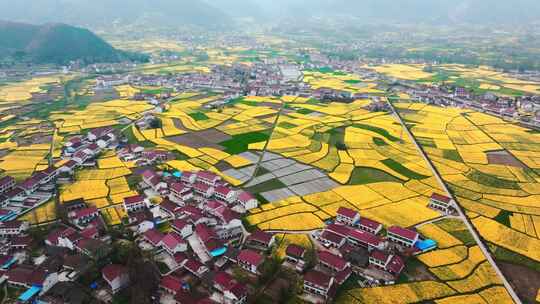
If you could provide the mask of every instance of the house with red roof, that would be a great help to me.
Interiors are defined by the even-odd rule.
[[[49,246],[59,247],[63,247],[67,248],[71,250],[75,250],[75,245],[78,241],[82,239],[82,236],[74,228],[70,227],[61,228],[54,230],[50,232],[45,240],[45,244]]]
[[[97,139],[96,144],[102,149],[106,148],[114,143],[114,141],[116,138],[116,137],[113,133],[105,135]]]
[[[14,220],[6,222],[1,222],[0,225],[0,237],[2,238],[20,236],[25,235],[27,230],[29,229],[29,223],[24,221]]]
[[[253,250],[249,249],[242,249],[237,257],[237,261],[238,265],[247,271],[252,272],[250,273],[258,274],[258,267],[261,266],[264,261],[264,256]]]
[[[212,172],[206,171],[201,171],[196,173],[196,180],[198,183],[202,183],[212,187],[216,187],[218,182],[221,181],[221,177],[216,174]]]
[[[221,292],[223,292],[226,290],[228,290],[233,287],[236,283],[231,275],[224,271],[219,271],[217,272],[216,272],[213,278],[213,287],[217,290]]]
[[[337,222],[345,225],[354,226],[360,221],[360,216],[359,212],[356,211],[348,208],[342,207],[341,207],[337,210],[336,219]]]
[[[383,226],[382,224],[376,221],[363,217],[362,217],[358,223],[357,225],[359,229],[363,230],[365,231],[376,235],[377,234],[382,230]]]
[[[197,260],[193,258],[188,258],[187,262],[185,262],[184,267],[185,269],[197,277],[201,278],[203,274],[209,271],[209,269],[203,264]]]
[[[214,192],[214,188],[211,186],[207,184],[199,182],[198,182],[193,185],[193,189],[195,192],[197,194],[203,197],[208,199],[208,198],[212,197],[212,196]]]
[[[182,290],[182,285],[183,283],[181,279],[176,276],[170,274],[161,278],[160,284],[159,285],[159,289],[164,292],[172,295],[176,295],[178,292]]]
[[[71,161],[72,160],[79,164],[79,165],[84,163],[92,157],[92,155],[83,151],[78,151],[71,157]]]
[[[33,286],[37,286],[41,287],[46,290],[52,287],[58,281],[58,277],[57,273],[47,273],[45,270],[36,268],[35,266],[29,265],[18,265],[8,270],[5,274],[7,283],[10,287],[19,288],[29,288]]]
[[[150,163],[154,163],[163,162],[168,160],[172,158],[172,154],[167,151],[153,150],[146,150],[148,151],[143,151],[141,154],[142,159],[147,161],[145,162]]]
[[[164,237],[164,235],[158,230],[154,228],[147,231],[142,235],[142,239],[153,246],[155,248],[160,246],[160,243]]]
[[[182,280],[178,277],[174,275],[170,274],[161,278],[161,280],[159,283],[159,289],[164,292],[172,295],[176,295],[181,289],[182,291]]]
[[[185,171],[184,173],[183,171],[180,179],[184,184],[190,185],[195,183],[197,179],[197,175],[195,172]]]
[[[275,242],[275,237],[273,234],[260,230],[256,230],[247,237],[246,243],[249,247],[250,246],[263,249],[269,249]]]
[[[237,223],[241,224],[240,215],[232,210],[227,206],[223,206],[219,208],[212,214],[219,220],[221,224],[226,225],[230,224],[234,221],[239,222]]]
[[[160,193],[164,193],[167,191],[168,187],[166,183],[162,181],[161,177],[154,171],[152,170],[147,170],[143,172],[142,177],[144,183],[150,187],[156,192]]]
[[[175,218],[177,213],[180,211],[181,207],[168,199],[164,199],[157,207],[159,208],[159,212],[157,212],[158,214],[166,219],[173,219]],[[155,214],[154,217],[156,216]]]
[[[137,195],[133,196],[127,197],[123,199],[123,206],[125,210],[127,213],[136,212],[142,211],[147,209],[149,205],[149,203],[147,199],[141,195]]]
[[[111,289],[113,294],[118,292],[129,285],[129,269],[123,265],[113,264],[109,264],[102,269],[102,277],[107,283]]]
[[[343,237],[347,237],[348,236],[350,231],[352,228],[349,227],[344,225],[338,224],[331,224],[326,226],[325,231],[328,231],[341,236]]]
[[[287,261],[293,263],[298,263],[299,261],[303,261],[305,252],[305,248],[295,244],[289,244],[286,249],[285,252]]]
[[[334,278],[324,273],[315,270],[311,270],[304,275],[304,281],[303,288],[304,292],[318,296],[322,297],[323,299],[327,300],[333,297],[335,292],[334,285]]]
[[[236,283],[236,284],[229,289],[228,289],[223,292],[223,296],[224,302],[226,304],[242,304],[247,302],[247,289],[245,285],[240,283]]]
[[[18,188],[22,189],[24,191],[26,195],[30,195],[36,191],[37,191],[40,185],[41,185],[41,181],[44,176],[43,176],[35,174],[25,180],[20,184],[19,183]]]
[[[198,237],[199,241],[203,246],[205,250],[208,255],[213,256],[217,253],[223,250],[224,246],[223,242],[219,238],[213,229],[209,228],[206,224],[197,224],[195,227],[195,233]]]
[[[366,231],[355,229],[350,229],[347,238],[348,243],[354,246],[367,248],[370,251],[376,249],[382,250],[385,244],[382,239],[378,236]]]
[[[162,238],[158,245],[159,246],[165,250],[169,255],[173,256],[177,253],[183,252],[187,251],[187,243],[180,235],[175,232],[170,232]]]
[[[48,183],[54,180],[58,175],[60,171],[55,167],[54,166],[50,166],[44,170],[40,171],[41,173],[45,174],[45,178],[43,179],[41,183],[43,184]]]
[[[95,207],[90,207],[88,208],[78,209],[70,212],[68,213],[68,217],[69,219],[74,225],[79,226],[84,226],[91,222],[100,216],[99,210]]]
[[[257,208],[259,203],[257,199],[250,193],[242,190],[238,194],[236,202],[246,211],[256,208]]]
[[[0,193],[3,193],[8,191],[14,188],[16,184],[16,182],[14,178],[8,175],[1,177],[0,179]]]
[[[402,245],[406,247],[412,247],[417,242],[419,238],[419,234],[415,231],[408,229],[396,226],[392,226],[387,229],[387,236],[389,240],[395,243]]]
[[[318,259],[318,264],[322,269],[329,270],[333,273],[340,272],[350,267],[350,263],[345,260],[339,256],[329,252],[325,251],[320,251],[317,253]]]
[[[184,239],[191,235],[193,232],[193,225],[190,223],[185,219],[176,219],[170,222],[172,230],[180,235]]]
[[[216,187],[215,186],[214,197],[221,201],[231,204],[236,201],[237,197],[237,192],[229,187],[222,185],[220,185]]]
[[[204,211],[209,213],[215,216],[215,213],[216,215],[218,209],[224,207],[225,205],[225,203],[215,200],[212,199],[207,201],[203,204],[202,208]]]
[[[181,183],[171,183],[169,186],[170,193],[169,198],[175,202],[184,204],[183,203],[192,199],[193,198],[193,194],[192,190],[188,187]]]
[[[335,233],[329,230],[324,230],[320,236],[319,239],[324,245],[336,248],[340,248],[346,243],[347,239],[346,237]]]
[[[90,141],[95,141],[99,138],[106,135],[113,135],[113,129],[110,127],[100,127],[102,128],[98,128],[90,130],[87,135],[87,139]]]
[[[386,271],[396,276],[397,276],[401,273],[405,266],[404,260],[399,256],[391,254],[386,253],[378,250],[374,250],[369,257],[369,264]]]
[[[98,144],[94,143],[91,144],[85,147],[82,151],[87,154],[92,156],[96,156],[101,150],[100,146]]]
[[[451,209],[454,202],[451,198],[437,193],[433,193],[430,198],[430,200],[428,206],[429,207],[433,209],[441,211],[446,214],[447,214],[451,213],[452,209]]]
[[[58,169],[59,173],[65,173],[72,174],[77,166],[78,166],[78,163],[74,160],[69,160],[59,168]]]

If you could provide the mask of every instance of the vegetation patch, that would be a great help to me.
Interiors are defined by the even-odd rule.
[[[194,113],[190,113],[189,116],[193,118],[196,121],[201,121],[208,120],[209,118],[207,115],[202,112],[196,112]]]
[[[375,137],[374,136],[373,141],[377,146],[385,146],[389,144],[387,142],[382,139],[377,137]]]
[[[377,127],[365,124],[357,124],[359,123],[352,125],[353,127],[370,131],[374,132],[384,137],[389,140],[394,142],[398,142],[400,139],[390,134],[387,130]]]
[[[307,115],[312,114],[310,113],[315,113],[313,112],[315,111],[307,109],[303,108],[296,111],[296,112],[300,114]]]
[[[382,162],[382,163],[391,169],[411,179],[418,179],[418,180],[427,178],[430,176],[426,176],[413,171],[404,166],[400,163],[392,159],[386,159],[380,162]]]
[[[473,170],[466,176],[471,180],[486,186],[504,189],[520,190],[519,184],[515,181],[512,181],[499,178],[498,177],[486,174],[477,170]]]
[[[291,123],[287,122],[280,122],[278,126],[285,129],[291,129],[297,127],[297,126]]]
[[[269,139],[269,134],[262,132],[251,132],[237,135],[233,135],[231,139],[220,143],[219,144],[225,148],[225,152],[232,154],[239,154],[248,150],[249,144],[266,141]]]
[[[463,160],[457,150],[443,150],[443,158],[450,160],[452,160],[458,162],[463,162]]]
[[[499,223],[508,227],[512,227],[511,226],[510,218],[513,214],[514,213],[506,210],[501,210],[498,215],[493,219],[498,222],[500,222]]]
[[[349,181],[349,185],[358,185],[374,183],[383,182],[397,182],[402,183],[403,181],[398,178],[383,171],[374,168],[366,167],[357,167],[352,171],[351,177]]]

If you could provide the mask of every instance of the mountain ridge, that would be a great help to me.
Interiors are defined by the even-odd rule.
[[[125,60],[145,60],[145,56],[118,50],[113,47],[108,43],[87,29],[68,25],[61,23],[49,23],[42,25],[35,25],[16,22],[0,21],[0,57],[16,57],[36,63],[66,64],[72,61],[81,61],[85,63],[110,62],[117,62]]]

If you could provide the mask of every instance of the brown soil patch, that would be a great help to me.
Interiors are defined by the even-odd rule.
[[[494,164],[510,166],[521,168],[526,168],[520,161],[506,151],[494,151],[490,152],[486,152],[489,165],[490,164]]]
[[[231,136],[215,129],[208,129],[210,130],[199,131],[177,136],[169,137],[166,139],[176,143],[188,146],[194,148],[210,147],[216,149],[223,150],[223,147],[218,144],[219,143],[228,140],[232,138]]]
[[[514,288],[520,298],[526,303],[535,303],[537,293],[540,288],[540,272],[534,270],[524,266],[503,262],[497,262],[501,270],[510,283]]]

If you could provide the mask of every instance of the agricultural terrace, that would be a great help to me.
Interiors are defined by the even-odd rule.
[[[123,199],[130,196],[137,195],[137,191],[132,190],[128,180],[132,173],[131,169],[135,167],[132,162],[122,162],[116,155],[115,151],[109,151],[100,156],[97,162],[97,168],[77,171],[73,183],[60,186],[60,196],[59,200],[61,204],[67,201],[79,199],[84,199],[89,206],[94,206],[100,210],[105,221],[110,225],[115,225],[120,224],[121,220],[125,215],[124,207],[122,207]],[[57,219],[55,203],[53,200],[42,205],[23,216],[21,219],[29,221],[32,224],[40,224],[50,222]],[[62,165],[61,161],[58,166]]]
[[[50,143],[46,144],[37,144],[22,146],[18,146],[16,142],[9,141],[0,144],[3,149],[8,149],[8,153],[0,158],[0,168],[4,174],[12,176],[19,181],[23,180],[32,175],[34,171],[46,168],[48,163],[47,161],[47,157],[49,153]]]
[[[419,226],[417,230],[425,236],[438,241],[438,249],[419,255],[416,261],[409,261],[404,274],[409,275],[421,273],[422,280],[411,282],[399,282],[395,285],[370,288],[357,288],[348,290],[341,294],[335,303],[413,303],[429,301],[440,303],[513,303],[497,275],[486,259],[461,220],[453,218],[445,219]]]
[[[97,162],[97,168],[78,171],[75,176],[75,181],[70,184],[62,186],[60,190],[60,203],[81,198],[85,200],[89,205],[100,209],[103,217],[108,225],[115,225],[120,223],[121,219],[125,216],[125,212],[122,206],[123,198],[139,194],[138,192],[131,189],[128,183],[128,178],[132,173],[131,169],[135,165],[129,162],[122,162],[112,150],[101,155]]]
[[[363,215],[379,221],[386,225],[399,225],[407,227],[439,217],[439,213],[427,208],[428,197],[434,192],[442,191],[413,144],[402,133],[401,127],[394,117],[384,112],[370,112],[366,108],[371,102],[367,100],[357,100],[348,104],[344,103],[325,104],[299,98],[283,97],[287,104],[268,143],[255,143],[248,146],[250,150],[263,150],[266,146],[268,157],[276,160],[258,172],[257,180],[261,182],[254,191],[267,198],[266,193],[274,194],[279,191],[290,193],[283,200],[273,201],[254,210],[247,219],[249,223],[265,230],[301,230],[306,231],[322,228],[324,221],[335,216],[337,209],[342,206],[361,211]],[[295,163],[287,163],[276,158],[284,158]],[[328,177],[332,183],[325,182]],[[407,212],[412,209],[417,212]]]
[[[122,122],[122,119],[136,120],[142,117],[142,114],[155,108],[145,102],[140,101],[122,100],[118,99],[109,101],[92,103],[82,110],[73,110],[53,112],[50,117],[50,120],[55,122],[60,134],[67,134],[72,133],[77,134],[94,128],[124,124],[129,121]]]
[[[512,75],[498,71],[486,66],[473,67],[456,64],[437,65],[428,67],[424,65],[410,64],[411,65],[399,64],[388,64],[374,67],[368,67],[382,74],[398,79],[412,81],[429,84],[441,84],[454,85],[458,87],[462,87],[477,94],[481,94],[489,92],[499,95],[508,96],[520,96],[526,94],[540,94],[540,82],[519,79]]]
[[[141,130],[134,125],[126,131],[131,142],[177,153],[178,159],[170,162],[166,165],[179,170],[209,170],[220,174],[234,186],[243,183],[234,177],[225,175],[222,172],[232,168],[240,168],[253,164],[253,162],[238,155],[248,150],[248,145],[254,143],[266,143],[282,102],[273,98],[249,97],[231,101],[227,104],[212,108],[211,104],[222,101],[224,97],[217,95],[207,96],[188,93],[178,97],[170,103],[165,111],[157,115],[162,123],[160,128]]]
[[[540,209],[537,204],[540,199],[540,134],[486,114],[461,109],[443,108],[412,103],[400,103],[396,105],[403,118],[410,124],[410,128],[462,206],[480,234],[491,246],[497,258],[515,262],[524,260],[535,265],[540,265]]]
[[[416,81],[429,78],[435,75],[426,71],[426,65],[414,64],[407,65],[403,64],[387,64],[379,66],[369,67],[379,73],[386,75],[390,77],[399,79],[406,80]]]
[[[329,88],[355,94],[371,94],[384,93],[376,88],[377,84],[373,82],[361,79],[354,75],[335,71],[328,69],[321,69],[317,70],[303,71],[304,76],[303,81],[310,85],[314,90],[325,88]]]
[[[526,93],[531,94],[540,94],[540,83],[538,82],[521,80],[512,75],[502,72],[496,71],[491,68],[486,66],[474,67],[470,67],[462,65],[453,64],[451,65],[442,65],[433,67],[433,71],[434,75],[431,80],[438,82],[444,81],[446,83],[466,88],[476,93],[480,93],[491,92],[500,95],[514,96]]]
[[[58,84],[63,80],[59,77],[53,76],[46,77],[37,77],[27,80],[19,82],[9,83],[5,85],[0,86],[0,106],[4,107],[8,105],[16,105],[21,102],[25,102],[31,99],[33,94],[41,93],[45,93],[47,91],[45,87],[48,85]]]

